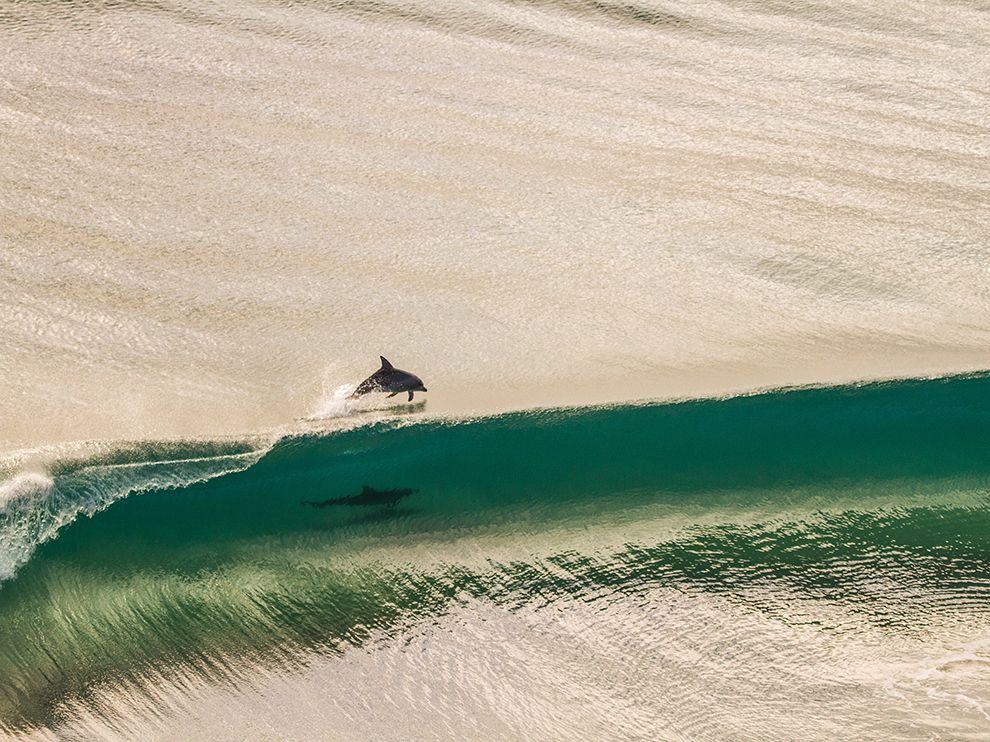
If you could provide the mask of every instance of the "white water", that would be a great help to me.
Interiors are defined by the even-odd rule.
[[[255,446],[232,454],[208,450],[208,442],[200,452],[196,441],[185,444],[186,454],[162,457],[152,442],[128,453],[126,443],[115,452],[111,446],[85,445],[36,451],[31,459],[18,463],[27,470],[0,481],[0,584],[13,577],[40,545],[56,537],[60,530],[82,515],[92,515],[124,497],[145,491],[179,488],[248,468],[269,451],[275,440],[258,439],[250,442]],[[50,467],[61,470],[57,480],[43,471]],[[157,445],[170,446],[178,452],[183,446],[181,441]]]

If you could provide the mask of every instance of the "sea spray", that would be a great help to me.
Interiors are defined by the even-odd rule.
[[[362,409],[361,400],[352,400],[348,398],[356,388],[356,384],[342,384],[329,389],[325,385],[322,396],[306,419],[313,420],[324,420],[347,416],[357,409]]]

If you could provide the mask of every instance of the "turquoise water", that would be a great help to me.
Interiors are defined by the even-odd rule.
[[[7,732],[60,729],[79,704],[100,710],[108,729],[125,735],[169,727],[152,711],[169,705],[154,693],[182,677],[183,686],[252,688],[268,677],[302,672],[319,658],[347,657],[390,642],[412,641],[470,604],[469,623],[489,609],[506,616],[532,613],[530,632],[580,613],[573,605],[597,606],[644,644],[720,624],[726,607],[689,618],[650,597],[667,593],[720,604],[781,629],[806,632],[801,646],[849,650],[841,660],[820,649],[810,658],[771,644],[745,672],[754,688],[777,687],[782,715],[754,723],[734,696],[721,699],[722,710],[693,730],[695,734],[728,734],[734,724],[755,723],[743,736],[783,734],[785,717],[809,738],[837,731],[866,737],[909,738],[933,732],[951,718],[955,736],[976,738],[988,729],[981,702],[953,689],[959,678],[938,659],[955,651],[984,690],[990,654],[980,643],[990,627],[990,404],[990,375],[774,392],[726,399],[539,411],[469,419],[392,419],[341,431],[288,435],[229,473],[184,486],[127,485],[37,547],[0,590],[0,721]],[[185,468],[191,458],[226,461],[258,450],[244,441],[133,445],[52,467],[50,486],[13,498],[0,516],[0,530],[15,533],[17,514],[74,510],[73,498],[93,498],[93,479],[145,466]],[[684,665],[636,703],[636,727],[612,727],[618,736],[664,735],[665,683],[688,695],[702,693],[706,672]],[[394,506],[309,508],[302,502],[354,494],[364,487],[417,489]],[[486,732],[557,735],[567,726],[533,727],[519,711],[506,706]],[[865,673],[880,661],[931,664],[925,681]],[[148,707],[139,713],[96,700],[121,687]],[[713,655],[730,675],[747,643],[738,637]],[[404,719],[457,712],[456,698],[430,709],[404,710]],[[810,692],[828,700],[833,728],[823,724]],[[612,661],[641,662],[636,648],[618,646]],[[612,681],[632,692],[635,674]],[[42,498],[45,507],[28,510],[29,498]],[[883,714],[863,714],[866,700]],[[607,647],[608,635],[587,638]],[[449,630],[452,648],[462,627]]]

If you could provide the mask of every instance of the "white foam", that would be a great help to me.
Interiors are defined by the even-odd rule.
[[[244,452],[206,456],[144,461],[130,461],[108,464],[100,462],[99,453],[105,453],[104,447],[97,445],[90,455],[97,454],[90,464],[83,463],[70,471],[52,476],[34,471],[21,471],[0,484],[0,583],[11,578],[41,544],[54,538],[59,531],[82,514],[92,514],[131,494],[157,489],[169,489],[187,486],[248,468],[269,450],[274,441],[259,442],[258,447]]]
[[[343,417],[352,414],[358,408],[357,400],[351,400],[347,398],[357,389],[355,384],[342,384],[329,391],[325,384],[323,394],[314,409],[305,419],[310,420],[322,420]]]
[[[23,472],[0,484],[0,558],[0,583],[13,576],[17,568],[27,560],[34,548],[31,535],[36,530],[35,525],[41,518],[40,514],[46,511],[54,483],[50,477],[36,472]]]
[[[34,472],[23,472],[6,481],[0,483],[0,513],[6,512],[7,505],[15,500],[32,497],[44,496],[53,483],[51,478],[43,474]]]

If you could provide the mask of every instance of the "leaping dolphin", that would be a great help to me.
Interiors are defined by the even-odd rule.
[[[427,391],[421,379],[417,376],[408,372],[395,368],[384,356],[380,356],[381,368],[359,384],[349,398],[353,399],[375,391],[381,391],[390,392],[389,397],[394,396],[404,391],[408,393],[408,401],[412,402],[415,391]]]

